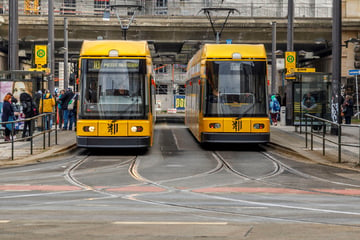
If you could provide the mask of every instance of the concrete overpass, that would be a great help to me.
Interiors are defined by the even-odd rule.
[[[137,16],[127,32],[127,39],[134,40],[147,40],[151,45],[151,49],[155,62],[162,63],[181,63],[186,64],[188,60],[203,43],[215,43],[215,37],[208,19],[204,16]],[[64,44],[64,17],[68,18],[69,42],[69,55],[74,56],[78,55],[83,39],[96,39],[100,36],[104,39],[122,39],[122,32],[118,21],[115,16],[108,21],[103,21],[101,16],[73,16],[55,15],[55,41],[56,61],[61,61],[63,56],[59,50]],[[272,31],[271,22],[277,21],[277,49],[285,51],[287,35],[287,18],[262,18],[230,17],[221,37],[222,42],[231,38],[233,43],[265,43],[267,51],[271,51]],[[315,44],[315,39],[324,39],[330,42],[332,27],[330,18],[296,18],[294,24],[294,45],[295,51],[304,50],[310,52],[323,53],[328,44]],[[26,58],[31,59],[31,54],[34,44],[47,44],[48,28],[48,16],[22,15],[19,18],[19,49],[26,51]],[[8,18],[4,14],[4,22],[0,27],[0,33],[2,40],[2,51],[7,53],[8,25]],[[348,31],[358,29],[358,24],[349,20],[344,22],[344,29]],[[224,18],[217,18],[217,24],[223,24]]]

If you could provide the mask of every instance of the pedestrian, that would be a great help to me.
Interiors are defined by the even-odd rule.
[[[39,112],[44,113],[52,113],[54,112],[55,100],[48,89],[47,91],[46,89],[45,93],[40,101]],[[52,126],[52,117],[51,115],[47,115],[45,119],[45,128],[46,130],[50,130]]]
[[[11,101],[12,95],[11,93],[7,93],[4,98],[3,101],[2,116],[1,121],[3,122],[14,121],[15,119],[15,113],[12,106]],[[3,124],[3,126],[5,129],[5,136],[4,140],[6,141],[10,141],[10,135],[13,131],[14,124]]]
[[[40,102],[42,98],[43,92],[42,90],[38,90],[34,97],[34,102],[39,112],[41,112],[40,109]],[[36,129],[39,131],[41,131],[42,125],[41,117],[38,117],[36,121]]]
[[[23,130],[22,137],[23,138],[27,137],[27,130],[28,132],[28,136],[32,136],[33,128],[33,120],[26,120],[27,118],[31,118],[38,114],[35,103],[34,104],[33,99],[29,93],[24,92],[20,94],[20,101],[21,111],[25,118]],[[26,139],[29,140],[30,140],[30,138]]]
[[[344,113],[345,123],[346,124],[351,124],[351,119],[354,114],[353,109],[353,101],[351,96],[350,95],[346,95],[345,100],[342,106],[342,112]]]
[[[59,120],[59,129],[62,130],[64,117],[63,118],[64,114],[64,110],[62,106],[63,100],[64,102],[65,94],[65,90],[61,90],[59,95],[57,103],[58,108]]]
[[[270,109],[270,114],[272,123],[276,126],[277,126],[277,121],[278,115],[280,111],[280,105],[275,95],[272,95],[271,97],[269,109]]]
[[[71,104],[68,105],[68,109],[70,113],[72,121],[74,125],[74,129],[76,132],[76,127],[77,111],[78,95],[78,93],[75,93],[72,99],[73,103],[71,107]],[[72,130],[72,124],[70,124],[69,129],[70,130]],[[73,109],[70,109],[71,108]]]
[[[63,118],[64,116],[64,123],[63,130],[67,130],[69,127],[69,130],[72,130],[73,120],[72,111],[69,111],[68,108],[69,103],[72,99],[74,97],[74,93],[73,93],[71,88],[68,88],[66,92],[65,91],[65,96],[61,106],[63,109],[64,113]]]

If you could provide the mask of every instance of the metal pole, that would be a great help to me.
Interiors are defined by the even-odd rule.
[[[357,117],[359,120],[359,101],[358,86],[358,78],[357,77],[358,75],[355,76],[356,82],[356,91],[357,105]]]
[[[289,52],[293,52],[294,48],[293,39],[294,35],[293,32],[294,12],[294,0],[288,0],[288,14],[287,35],[287,51]],[[293,88],[289,81],[287,81],[286,88],[286,123],[289,119],[289,122],[293,120]]]
[[[341,142],[342,127],[340,123],[338,126],[338,162],[341,163],[341,145],[342,147]]]
[[[340,91],[341,75],[341,31],[342,33],[341,18],[342,17],[341,10],[342,12],[341,0],[333,0],[333,20],[332,39],[333,43],[332,50],[332,67],[333,71],[332,76],[332,90],[331,113],[332,121],[335,123],[341,124],[340,117],[339,118],[340,110],[339,112],[341,101]],[[332,134],[341,134],[337,132],[338,128],[332,128]]]
[[[294,13],[294,0],[288,0],[288,17],[287,34],[287,51],[293,51],[294,47],[293,41],[294,35],[293,31]]]
[[[68,19],[66,18],[64,18],[64,53],[64,89],[67,89],[68,87],[69,80],[68,67]]]
[[[275,90],[276,76],[276,70],[277,72],[276,63],[276,28],[277,27],[276,24],[277,24],[276,21],[273,21],[272,24],[272,69],[271,90],[271,94],[275,94]]]
[[[49,57],[48,68],[50,68],[50,74],[48,82],[48,87],[50,91],[51,94],[54,94],[54,73],[55,65],[54,46],[54,0],[48,0],[48,51]]]
[[[18,51],[19,46],[18,39],[18,34],[19,36],[18,29],[18,1],[9,1],[9,56],[9,70],[19,70]]]

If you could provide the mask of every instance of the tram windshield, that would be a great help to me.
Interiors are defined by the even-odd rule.
[[[205,102],[207,103],[204,109],[204,116],[221,117],[260,117],[267,116],[266,85],[266,63],[262,61],[209,61],[206,65],[207,86],[206,91],[206,97]]]
[[[147,115],[145,110],[148,106],[145,95],[146,61],[141,59],[83,59],[81,63],[82,65],[81,69],[82,73],[81,80],[81,110],[78,118],[89,119],[90,118],[105,119],[145,119]]]

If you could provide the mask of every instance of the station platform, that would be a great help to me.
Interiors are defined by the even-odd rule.
[[[323,143],[320,138],[314,137],[313,151],[310,148],[310,134],[308,134],[308,146],[305,145],[305,130],[301,134],[298,127],[297,129],[293,126],[285,126],[279,125],[277,126],[271,126],[271,131],[270,142],[265,147],[273,149],[280,154],[291,154],[307,160],[322,164],[330,165],[336,167],[352,169],[360,171],[359,163],[360,159],[359,147],[342,146],[341,151],[341,163],[338,162],[338,146],[327,141],[325,144],[325,155],[323,155]],[[34,138],[33,149],[33,155],[30,154],[30,141],[24,141],[14,142],[14,160],[11,159],[11,152],[12,144],[1,139],[0,150],[0,167],[6,167],[37,163],[50,160],[60,156],[64,156],[70,152],[76,150],[76,135],[75,131],[57,131],[57,144],[55,144],[55,132],[52,132],[50,138],[50,146],[48,146],[48,134],[46,134],[44,149],[44,136],[40,135]],[[360,139],[360,128],[348,128],[344,127],[342,135],[342,142],[359,145]],[[157,116],[157,122],[176,122],[180,123],[184,121],[184,114],[165,114]],[[327,133],[326,138],[336,142],[338,137]]]

